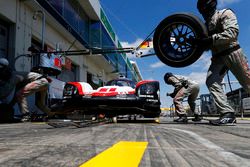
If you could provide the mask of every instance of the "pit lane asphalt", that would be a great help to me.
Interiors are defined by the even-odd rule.
[[[188,124],[174,124],[170,118],[161,118],[160,124],[150,123],[141,121],[132,123],[126,122],[114,124],[106,124],[77,128],[73,126],[60,128],[54,128],[44,123],[28,123],[0,124],[0,166],[8,167],[9,166],[21,166],[25,167],[30,166],[38,167],[51,166],[55,167],[60,166],[74,167],[82,164],[120,141],[144,141],[149,142],[140,163],[139,167],[164,167],[171,166],[175,167],[198,166],[231,166],[244,167],[250,166],[250,120],[238,120],[237,126],[226,126],[220,127],[208,125],[206,121],[196,124],[191,122]]]

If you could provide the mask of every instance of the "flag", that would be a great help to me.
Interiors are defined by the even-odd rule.
[[[144,41],[140,44],[139,49],[149,49],[153,48],[153,42],[152,38],[150,38]]]

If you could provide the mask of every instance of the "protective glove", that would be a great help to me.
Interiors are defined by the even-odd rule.
[[[175,94],[174,96],[174,93],[166,93],[166,96],[171,96],[169,97],[174,98]]]
[[[183,87],[187,89],[188,87],[188,81],[187,80],[183,80],[181,83]]]

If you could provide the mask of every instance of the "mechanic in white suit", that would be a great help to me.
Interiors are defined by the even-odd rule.
[[[51,116],[52,114],[49,108],[46,106],[45,101],[46,96],[48,87],[49,85],[49,78],[46,77],[41,74],[33,72],[18,72],[14,71],[10,68],[8,60],[4,58],[0,58],[0,100],[4,102],[9,102],[10,100],[6,100],[13,91],[15,91],[15,96],[13,100],[14,102],[16,101],[21,109],[22,115],[24,117],[28,117],[29,115],[28,105],[27,102],[26,97],[34,93],[39,92],[40,94],[39,98],[37,100],[37,105],[40,110]]]
[[[237,18],[234,12],[230,9],[217,10],[217,0],[197,0],[197,8],[205,20],[208,31],[208,38],[197,39],[193,42],[207,50],[211,49],[212,55],[211,64],[209,68],[207,73],[206,84],[209,90],[212,95],[219,113],[220,113],[220,118],[216,120],[210,121],[211,124],[216,125],[226,125],[231,124],[236,122],[236,118],[234,109],[230,105],[224,92],[221,83],[228,70],[232,72],[246,92],[250,93],[250,70],[246,56],[240,46],[238,41],[239,29]]]
[[[195,102],[198,96],[200,87],[198,83],[187,78],[182,76],[174,75],[173,74],[169,72],[164,75],[164,80],[166,84],[174,86],[174,91],[171,93],[167,93],[167,96],[169,96],[173,98],[173,102],[175,107],[175,109],[179,118],[174,120],[175,122],[186,123],[188,122],[187,115],[186,111],[182,103],[185,97],[186,98],[187,96],[188,100],[188,103],[192,112],[193,112],[195,117],[194,117],[193,121],[201,121],[201,118],[198,112],[195,108],[196,108],[196,104]]]

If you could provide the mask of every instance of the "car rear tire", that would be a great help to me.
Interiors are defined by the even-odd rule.
[[[157,27],[154,34],[153,41],[154,49],[157,56],[162,62],[169,66],[174,67],[184,67],[189,65],[193,63],[198,60],[204,51],[204,48],[199,47],[191,43],[189,39],[190,37],[197,38],[203,38],[208,36],[207,28],[203,22],[196,16],[192,14],[188,13],[178,13],[167,17],[163,20],[160,23]]]

